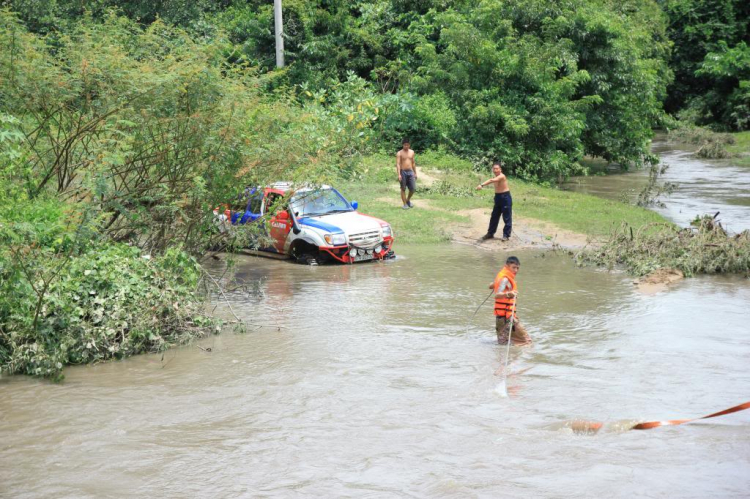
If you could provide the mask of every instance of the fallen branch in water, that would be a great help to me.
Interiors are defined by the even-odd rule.
[[[750,231],[745,231],[739,234],[728,234],[717,219],[719,213],[694,219],[691,227],[682,228],[666,223],[647,224],[633,231],[631,225],[624,223],[615,229],[608,239],[602,246],[595,248],[585,248],[574,257],[579,265],[590,264],[612,268],[617,265],[622,265],[632,274],[642,276],[661,268],[677,268],[687,276],[700,274],[729,273],[750,275]]]

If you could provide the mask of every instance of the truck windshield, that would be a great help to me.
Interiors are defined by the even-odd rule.
[[[290,207],[297,217],[320,216],[335,213],[347,212],[352,211],[352,208],[346,200],[334,188],[327,188],[300,192],[294,195],[290,203]]]

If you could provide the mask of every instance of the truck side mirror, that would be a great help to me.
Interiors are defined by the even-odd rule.
[[[354,210],[357,210],[359,205],[357,201],[353,201],[352,200],[351,205]]]

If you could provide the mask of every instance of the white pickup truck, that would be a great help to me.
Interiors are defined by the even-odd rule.
[[[290,257],[302,263],[315,264],[319,262],[334,261],[349,263],[385,259],[393,256],[392,246],[395,238],[388,222],[357,212],[357,201],[349,203],[335,188],[328,186],[295,188],[289,183],[279,182],[268,187],[247,189],[241,197],[240,209],[232,210],[228,209],[221,215],[218,209],[214,211],[224,223],[241,224],[263,221],[273,244],[256,250],[260,254]]]

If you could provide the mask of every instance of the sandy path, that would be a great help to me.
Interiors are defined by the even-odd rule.
[[[463,244],[470,244],[489,251],[517,249],[522,248],[534,248],[547,249],[551,248],[574,249],[581,248],[589,244],[588,236],[559,228],[553,224],[535,219],[513,215],[513,233],[510,240],[503,242],[498,238],[484,241],[480,238],[486,233],[491,212],[489,208],[479,208],[453,212],[434,206],[428,199],[415,200],[413,209],[423,209],[454,213],[467,217],[469,222],[451,225],[448,229],[452,236],[453,241]],[[376,200],[396,206],[401,206],[400,199],[396,195],[392,198],[379,198]],[[501,219],[498,235],[503,228]]]

